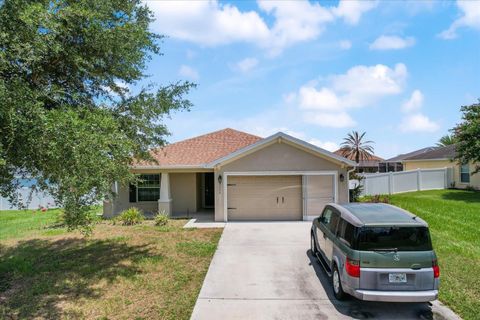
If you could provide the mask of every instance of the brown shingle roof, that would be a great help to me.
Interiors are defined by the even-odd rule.
[[[187,166],[202,165],[223,157],[231,153],[254,143],[262,139],[262,138],[254,135],[228,128],[181,141],[158,148],[152,151],[152,155],[158,162],[158,164],[151,163],[151,165],[170,166]],[[142,162],[138,164],[144,166],[150,164]]]
[[[413,160],[420,160],[441,159],[452,159],[455,157],[456,153],[456,146],[454,145],[450,145],[442,147],[438,147],[430,151],[415,155],[404,159],[404,161]]]
[[[398,155],[388,159],[384,161],[386,162],[400,162],[405,159],[424,153],[434,150],[437,147],[428,147],[424,148],[407,153]]]

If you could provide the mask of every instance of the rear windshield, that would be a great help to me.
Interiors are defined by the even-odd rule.
[[[368,251],[373,250],[385,250],[408,251],[427,251],[432,250],[432,247],[428,228],[424,227],[361,227],[358,237],[358,250]]]

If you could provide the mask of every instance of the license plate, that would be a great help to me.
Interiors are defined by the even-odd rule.
[[[392,283],[406,283],[407,281],[406,273],[390,273],[389,276],[389,282]]]

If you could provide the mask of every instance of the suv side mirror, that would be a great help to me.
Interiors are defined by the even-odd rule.
[[[318,216],[318,220],[320,223],[324,223],[325,221],[325,217],[321,216],[319,218]]]

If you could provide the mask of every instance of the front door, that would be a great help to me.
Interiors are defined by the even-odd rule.
[[[206,208],[213,208],[214,206],[214,173],[204,173],[204,197],[204,201],[203,206]]]

